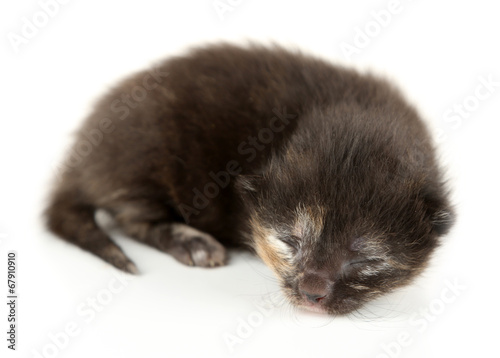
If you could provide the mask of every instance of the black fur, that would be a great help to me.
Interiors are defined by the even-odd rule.
[[[321,60],[277,47],[221,45],[197,49],[159,64],[153,72],[141,72],[124,81],[100,101],[80,131],[73,150],[69,155],[46,212],[48,225],[53,232],[126,271],[135,272],[135,266],[94,222],[94,211],[99,208],[109,211],[128,235],[171,254],[181,262],[203,266],[217,266],[225,263],[225,251],[214,238],[226,246],[247,246],[254,250],[275,270],[292,302],[301,305],[307,297],[316,297],[313,307],[332,313],[347,313],[379,294],[410,281],[425,265],[438,240],[451,226],[453,216],[428,132],[416,112],[391,85],[380,79],[333,65]],[[319,232],[298,237],[296,233],[298,207],[305,208]],[[393,267],[375,276],[362,278],[363,266],[376,265],[374,256]],[[290,248],[294,258],[286,258],[264,237],[272,231]],[[186,233],[186,228],[172,223],[186,223],[200,231]]]

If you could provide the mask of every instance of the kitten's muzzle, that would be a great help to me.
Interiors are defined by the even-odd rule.
[[[301,278],[300,278],[298,286],[300,293],[305,300],[315,305],[320,304],[322,300],[326,299],[330,293],[330,287],[334,284],[328,277],[325,272],[317,270],[305,272]]]

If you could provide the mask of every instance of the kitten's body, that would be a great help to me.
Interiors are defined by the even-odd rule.
[[[293,302],[333,313],[349,312],[370,298],[407,282],[423,268],[440,235],[450,226],[451,215],[427,131],[416,113],[390,85],[378,79],[334,66],[320,60],[276,48],[219,45],[195,50],[188,55],[167,60],[151,72],[139,73],[125,81],[102,100],[84,125],[47,211],[49,228],[60,236],[92,252],[121,269],[135,272],[135,266],[94,222],[94,212],[98,207],[109,211],[128,235],[169,253],[182,262],[202,266],[222,265],[225,261],[224,245],[245,245],[251,247],[275,271]],[[80,153],[88,138],[100,138],[90,150]]]

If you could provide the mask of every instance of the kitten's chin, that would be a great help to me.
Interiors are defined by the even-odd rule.
[[[322,306],[320,305],[314,304],[307,302],[302,302],[299,306],[300,308],[308,311],[311,312],[323,314],[328,314],[327,310]]]
[[[296,305],[301,309],[307,311],[321,314],[326,315],[346,315],[351,313],[357,309],[358,309],[362,306],[359,303],[351,299],[347,299],[342,302],[342,304],[327,308],[326,306],[320,304],[316,304],[306,301],[301,301]]]
[[[320,314],[324,314],[324,315],[328,314],[327,311],[320,307],[312,306],[301,305],[300,308],[306,311],[312,312]]]

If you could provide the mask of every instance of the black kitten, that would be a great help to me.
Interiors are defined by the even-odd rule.
[[[53,232],[102,258],[122,270],[136,272],[135,266],[122,251],[96,224],[93,216],[99,207],[111,213],[126,234],[170,254],[184,264],[208,267],[226,263],[225,246],[243,245],[254,250],[277,275],[289,299],[296,305],[334,314],[350,312],[372,298],[407,283],[424,268],[441,235],[445,234],[451,225],[453,217],[427,129],[416,112],[391,85],[379,79],[335,66],[321,60],[275,47],[269,48],[254,45],[246,48],[223,44],[194,50],[186,55],[167,60],[151,71],[138,73],[122,83],[102,100],[85,123],[69,156],[46,213],[48,225]]]

